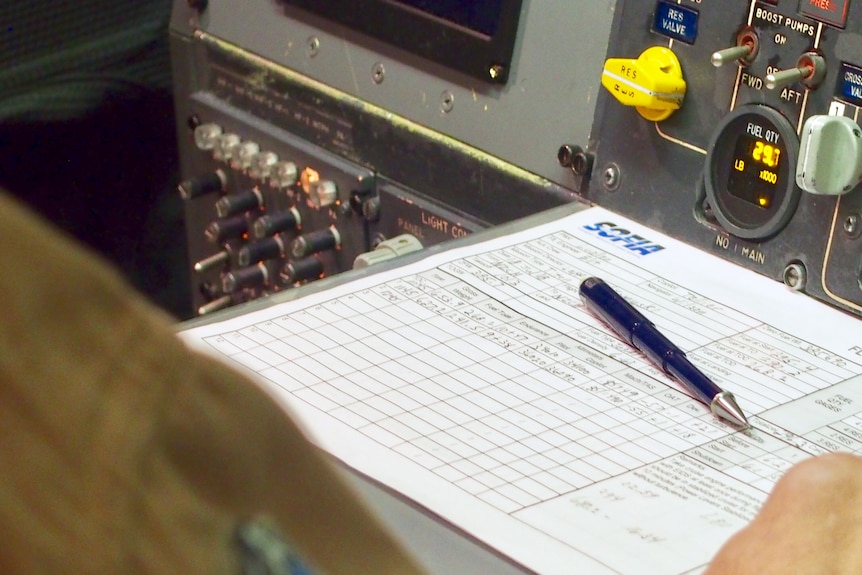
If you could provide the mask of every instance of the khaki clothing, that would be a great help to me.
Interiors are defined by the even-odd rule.
[[[98,259],[0,193],[0,542],[0,574],[124,574],[141,573],[235,575],[240,572],[231,538],[238,521],[263,513],[271,517],[312,563],[328,574],[412,574],[420,572],[337,478],[328,464],[279,407],[243,376],[221,364],[187,350],[174,335],[172,321],[144,301]]]

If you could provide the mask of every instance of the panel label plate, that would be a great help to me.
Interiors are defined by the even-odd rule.
[[[845,63],[842,63],[839,73],[837,92],[837,97],[844,101],[857,106],[862,106],[862,68]]]
[[[695,10],[667,1],[659,1],[656,6],[653,27],[654,31],[670,38],[690,44],[695,42],[698,32],[699,13]]]

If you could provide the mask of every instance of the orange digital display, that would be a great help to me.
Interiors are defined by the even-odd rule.
[[[779,169],[784,150],[779,146],[747,134],[742,134],[737,138],[732,159],[732,168],[729,173],[727,184],[727,190],[732,195],[762,208],[766,209],[771,208],[776,187],[783,181],[782,173]]]
[[[781,149],[773,145],[760,140],[755,139],[751,148],[750,156],[752,160],[763,164],[770,168],[777,168],[780,159]]]

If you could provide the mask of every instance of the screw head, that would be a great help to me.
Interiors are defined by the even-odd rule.
[[[454,94],[448,90],[445,90],[441,95],[441,110],[445,113],[451,112],[454,107],[455,98]]]
[[[847,215],[843,222],[843,229],[850,237],[854,238],[859,237],[862,232],[862,219],[859,214],[854,214]]]
[[[384,81],[385,77],[385,66],[379,62],[375,63],[372,69],[372,81],[376,84],[380,84]]]
[[[321,43],[318,37],[313,36],[308,38],[306,46],[306,52],[309,57],[315,57],[319,52]]]
[[[602,175],[602,182],[605,189],[609,191],[617,190],[620,182],[620,172],[619,167],[615,164],[612,163],[605,166]]]

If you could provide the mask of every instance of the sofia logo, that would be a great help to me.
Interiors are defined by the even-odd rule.
[[[634,233],[611,222],[602,222],[583,226],[585,230],[592,232],[596,235],[625,249],[644,256],[661,251],[666,248]]]

